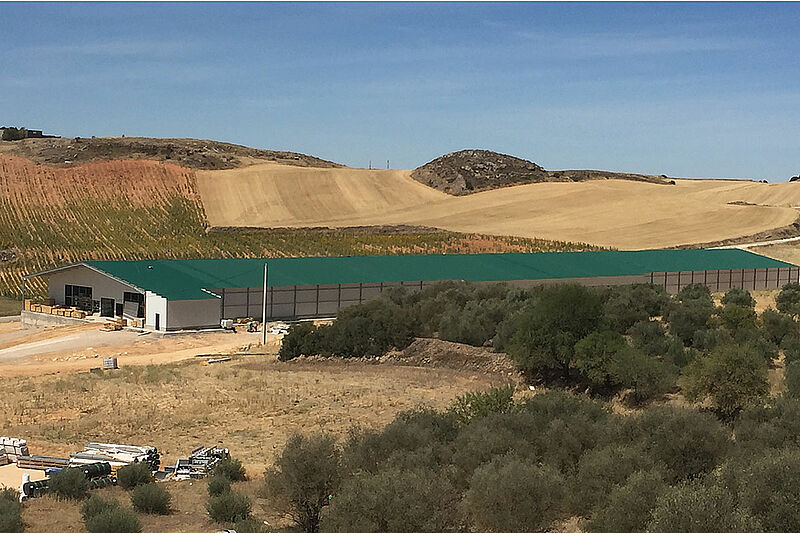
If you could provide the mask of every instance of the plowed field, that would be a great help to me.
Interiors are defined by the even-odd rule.
[[[788,225],[794,222],[799,213],[792,207],[800,204],[800,183],[765,184],[746,181],[707,180],[677,180],[677,185],[663,185],[620,180],[603,180],[575,183],[537,183],[487,191],[458,198],[426,187],[413,180],[408,171],[386,171],[355,169],[306,169],[270,163],[240,169],[198,172],[198,186],[210,224],[217,226],[297,227],[337,227],[402,224],[432,227],[461,232],[475,232],[588,243],[625,249],[657,248],[730,239]]]

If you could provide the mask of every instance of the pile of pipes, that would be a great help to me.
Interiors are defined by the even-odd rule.
[[[0,466],[14,462],[15,462],[21,457],[28,456],[29,452],[26,440],[22,439],[5,437],[0,437]]]
[[[112,475],[111,465],[106,462],[97,462],[83,465],[79,467],[71,467],[81,470],[89,482],[89,489],[101,488],[115,485],[118,479]],[[30,475],[24,474],[20,492],[22,498],[33,498],[41,496],[49,492],[49,488],[50,478],[37,481],[30,481]],[[58,469],[59,473],[62,470]]]
[[[196,479],[208,476],[216,465],[223,459],[231,457],[227,448],[205,447],[201,446],[192,451],[188,458],[178,459],[173,471],[172,479],[180,480],[185,479]]]
[[[20,456],[17,460],[17,467],[20,468],[27,469],[46,470],[52,468],[65,468],[69,466],[70,462],[68,458],[34,455],[29,455],[27,456]]]
[[[158,470],[160,465],[160,455],[156,447],[150,446],[141,446],[104,443],[88,443],[82,452],[70,452],[70,465],[74,466],[98,462],[108,462],[115,470],[123,466],[134,463],[147,463],[153,471]]]

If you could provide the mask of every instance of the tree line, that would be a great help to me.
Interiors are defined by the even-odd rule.
[[[757,315],[753,298],[747,290],[732,288],[717,306],[705,285],[689,285],[670,298],[661,287],[647,284],[594,288],[571,284],[523,289],[501,284],[484,285],[461,282],[443,282],[416,292],[394,289],[369,302],[341,310],[333,324],[317,326],[309,323],[294,324],[285,338],[278,357],[285,361],[305,354],[350,357],[377,357],[390,350],[406,348],[416,337],[435,337],[506,352],[530,381],[588,391],[594,396],[607,398],[619,393],[629,405],[638,405],[678,390],[691,401],[708,403],[722,419],[732,419],[744,408],[758,404],[769,393],[768,370],[784,353],[789,381],[800,379],[800,332],[796,318],[800,312],[800,284],[786,284],[777,296],[777,309],[768,309]]]

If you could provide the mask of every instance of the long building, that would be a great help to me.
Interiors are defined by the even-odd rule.
[[[245,317],[262,318],[262,301],[266,286],[266,318],[286,320],[334,316],[340,308],[366,301],[393,287],[418,290],[438,281],[504,282],[523,287],[551,283],[578,283],[592,286],[649,283],[663,286],[668,293],[675,293],[688,284],[702,283],[714,291],[725,291],[732,287],[751,289],[777,288],[800,279],[800,269],[794,265],[738,249],[614,251],[449,255],[421,255],[234,259],[104,261],[86,261],[31,274],[25,277],[49,275],[49,296],[59,305],[76,307],[107,317],[121,316],[144,317],[145,327],[156,330],[174,330],[218,327],[222,319]]]

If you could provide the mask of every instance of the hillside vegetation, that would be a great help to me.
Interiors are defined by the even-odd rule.
[[[142,160],[96,162],[71,168],[59,168],[36,164],[21,158],[0,155],[0,295],[20,297],[22,275],[66,263],[89,259],[117,259],[284,256],[295,255],[371,255],[375,254],[510,251],[542,251],[592,249],[588,246],[510,237],[490,237],[473,234],[459,234],[436,230],[390,231],[385,229],[311,230],[260,230],[208,231],[204,207],[197,189],[195,171],[175,164]],[[41,295],[46,289],[46,279],[31,279],[31,293]]]
[[[218,141],[190,139],[123,137],[82,138],[67,138],[25,139],[12,142],[0,142],[0,153],[22,157],[38,163],[59,166],[73,166],[91,162],[136,159],[171,162],[186,167],[198,169],[228,169],[250,164],[253,160],[278,162],[296,166],[333,168],[343,166],[338,164],[308,155],[291,152],[257,149]]]
[[[486,150],[462,150],[441,156],[416,169],[411,173],[411,177],[424,184],[452,195],[463,195],[481,191],[528,183],[580,181],[595,179],[619,179],[639,181],[661,184],[675,184],[664,176],[659,176],[591,170],[573,170],[549,171],[530,161],[508,155]]]

